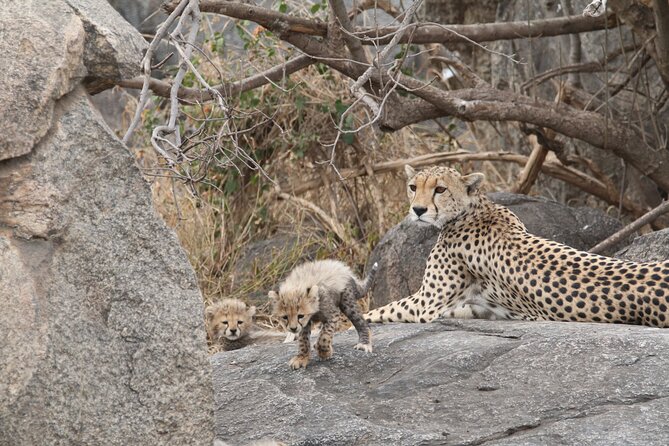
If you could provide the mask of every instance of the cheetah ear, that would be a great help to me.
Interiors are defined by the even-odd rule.
[[[256,307],[254,306],[250,306],[247,311],[248,315],[251,317],[253,317],[255,315],[256,311]]]
[[[478,190],[485,177],[484,173],[472,173],[472,174],[462,177],[462,180],[467,190],[467,193],[470,195]]]
[[[213,305],[209,305],[205,310],[205,318],[207,322],[211,322],[215,314],[215,309]]]
[[[307,289],[307,293],[309,298],[316,300],[318,300],[319,287],[316,285],[313,286]]]
[[[410,179],[414,177],[416,173],[415,169],[409,165],[408,164],[404,166],[405,173],[408,179]]]

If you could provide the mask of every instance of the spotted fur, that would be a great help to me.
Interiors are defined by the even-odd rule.
[[[368,322],[430,322],[439,317],[624,323],[661,327],[669,327],[669,262],[639,263],[606,257],[577,250],[562,244],[529,234],[522,223],[510,210],[489,201],[478,189],[483,174],[463,176],[453,169],[442,167],[433,167],[417,173],[407,165],[408,195],[411,202],[409,213],[413,221],[432,224],[442,228],[438,240],[429,256],[420,290],[415,294],[369,312],[364,316]]]
[[[269,296],[272,302],[273,313],[287,330],[298,335],[298,353],[288,364],[295,369],[308,366],[310,352],[310,342],[309,337],[314,323],[318,322],[322,323],[321,332],[315,347],[320,359],[327,360],[333,356],[332,338],[339,322],[341,312],[349,319],[358,332],[359,342],[354,348],[368,352],[372,351],[369,328],[356,302],[367,293],[373,282],[378,266],[374,265],[365,280],[360,281],[347,266],[333,259],[313,262],[308,262],[295,268],[281,285],[278,292],[270,291]]]

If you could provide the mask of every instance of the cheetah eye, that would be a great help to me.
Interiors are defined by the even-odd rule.
[[[238,325],[242,325],[244,321],[240,321],[242,320],[238,321]]]
[[[285,316],[282,316],[282,319],[287,321],[289,319],[287,315],[283,315]]]
[[[298,314],[298,319],[300,319],[304,318],[304,315],[302,314]]]
[[[409,189],[414,192],[416,191],[416,185],[412,184],[410,186],[409,184]]]
[[[228,325],[228,321],[226,320],[227,321],[223,321],[221,322],[225,325]]]
[[[446,191],[446,188],[444,187],[438,186],[440,187],[435,188],[435,193],[440,194]]]

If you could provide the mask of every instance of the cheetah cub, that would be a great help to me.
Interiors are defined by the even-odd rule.
[[[274,342],[279,342],[285,337],[285,333],[263,330],[255,326],[253,319],[256,310],[254,306],[249,307],[242,301],[235,299],[225,299],[208,307],[205,312],[207,331],[212,344],[224,351],[236,350],[252,344]]]
[[[337,325],[339,310],[350,320],[358,333],[359,341],[353,348],[367,352],[372,352],[369,328],[356,302],[371,289],[379,264],[374,265],[364,280],[358,279],[348,266],[339,261],[329,260],[308,262],[296,267],[280,286],[278,293],[270,290],[269,297],[272,302],[273,313],[287,330],[298,335],[298,354],[290,360],[289,364],[292,369],[306,368],[310,354],[310,335],[313,323],[322,322],[321,332],[315,347],[321,360],[331,359],[333,353],[332,338]]]

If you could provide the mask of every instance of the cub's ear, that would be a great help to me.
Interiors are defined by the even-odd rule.
[[[205,319],[207,322],[211,322],[216,312],[216,307],[215,309],[214,305],[209,305],[205,310]]]
[[[485,177],[484,173],[472,173],[472,174],[462,177],[462,180],[467,190],[467,193],[471,195],[474,192],[478,190]]]
[[[277,293],[275,291],[271,290],[268,292],[268,296],[271,301],[277,301],[279,297]]]
[[[252,317],[254,316],[256,312],[256,307],[254,306],[250,306],[247,311],[249,316]]]
[[[408,179],[410,179],[414,177],[416,173],[415,169],[409,165],[408,164],[404,166],[405,173]]]
[[[309,298],[313,299],[318,300],[319,287],[316,285],[315,285],[310,288],[307,288],[307,293]]]

